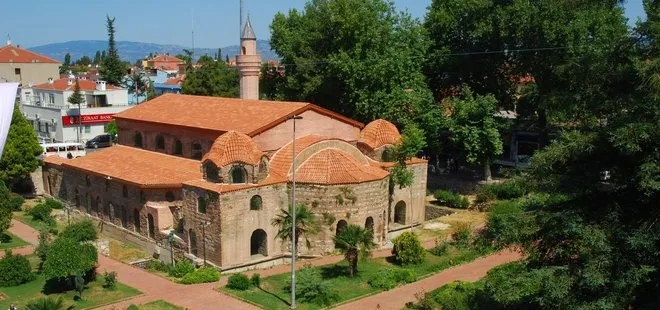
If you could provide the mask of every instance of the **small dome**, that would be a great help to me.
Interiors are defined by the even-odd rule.
[[[303,162],[296,170],[296,181],[301,183],[329,185],[332,184],[353,184],[379,180],[383,179],[388,175],[387,171],[368,165],[363,164],[350,154],[339,149],[331,148],[326,148],[316,153]]]
[[[383,119],[378,119],[368,123],[361,132],[359,142],[368,146],[372,149],[378,148],[384,145],[393,144],[400,142],[401,136],[395,125]]]
[[[207,154],[202,158],[202,162],[209,160],[214,163],[217,167],[222,167],[235,162],[241,162],[250,165],[257,165],[259,162],[263,154],[258,148],[255,142],[248,136],[242,133],[233,131],[229,131],[216,139]]]

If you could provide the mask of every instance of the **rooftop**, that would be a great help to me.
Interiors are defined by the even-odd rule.
[[[383,119],[378,119],[367,124],[361,132],[359,142],[367,145],[372,149],[378,148],[384,145],[391,145],[397,143],[401,139],[401,135],[395,125]]]
[[[202,162],[209,160],[219,167],[223,167],[231,163],[239,162],[251,165],[257,165],[263,155],[263,154],[258,148],[255,142],[247,135],[233,131],[229,131],[216,139],[212,145],[211,148],[202,159]]]
[[[332,184],[349,184],[380,180],[388,176],[388,172],[382,169],[361,163],[352,155],[338,149],[332,148],[325,148],[311,156],[296,169],[296,181],[300,183],[329,185]]]
[[[108,177],[129,183],[142,188],[181,188],[183,181],[202,179],[202,174],[199,167],[199,161],[183,158],[121,145],[116,145],[111,147],[91,153],[85,156],[63,161],[58,158],[49,157],[43,160],[47,163],[60,165],[103,177]]]
[[[183,63],[184,61],[176,57],[164,54],[160,55],[159,55],[153,58],[148,60],[148,61],[161,62],[172,62]]]
[[[75,88],[75,79],[62,78],[62,79],[55,80],[51,83],[46,83],[35,85],[31,88],[40,89],[62,91],[73,91]],[[79,86],[81,91],[96,91],[96,82],[91,80],[86,80],[78,79]],[[121,88],[108,84],[106,84],[106,90],[117,90],[121,89]],[[71,83],[69,84],[70,79]]]
[[[363,124],[341,115],[309,103],[242,99],[172,94],[164,94],[152,100],[143,103],[116,115],[115,119],[123,119],[211,130],[222,133],[234,130],[252,136],[256,135],[285,121],[290,116],[299,114],[309,110],[325,115],[361,128]]]
[[[0,63],[46,63],[59,64],[60,62],[53,59],[33,52],[22,48],[11,45],[7,45],[0,48]]]

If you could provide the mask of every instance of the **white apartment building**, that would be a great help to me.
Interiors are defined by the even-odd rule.
[[[80,107],[69,103],[68,99],[74,92],[76,80],[71,77],[57,80],[49,79],[47,83],[32,86],[21,90],[21,111],[32,124],[40,140],[44,142],[74,142],[79,141],[84,142],[98,135],[105,133],[105,125],[112,120],[114,115],[128,108],[128,90],[107,84],[103,81],[78,80],[80,89],[85,101]]]

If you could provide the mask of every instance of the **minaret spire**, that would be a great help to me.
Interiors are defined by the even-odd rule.
[[[257,39],[254,31],[252,27],[249,15],[248,16],[245,24],[242,28],[240,35],[240,45],[241,49],[240,54],[236,56],[236,62],[239,69],[240,79],[240,97],[243,99],[259,99],[259,77],[261,66],[261,57],[257,52],[256,43]]]

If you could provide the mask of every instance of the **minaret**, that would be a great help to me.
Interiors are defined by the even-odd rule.
[[[237,55],[236,61],[240,74],[240,99],[259,99],[259,79],[261,64],[261,57],[257,54],[256,43],[256,37],[251,25],[249,15],[248,16],[247,21],[243,29],[241,36],[241,48],[240,55]]]

